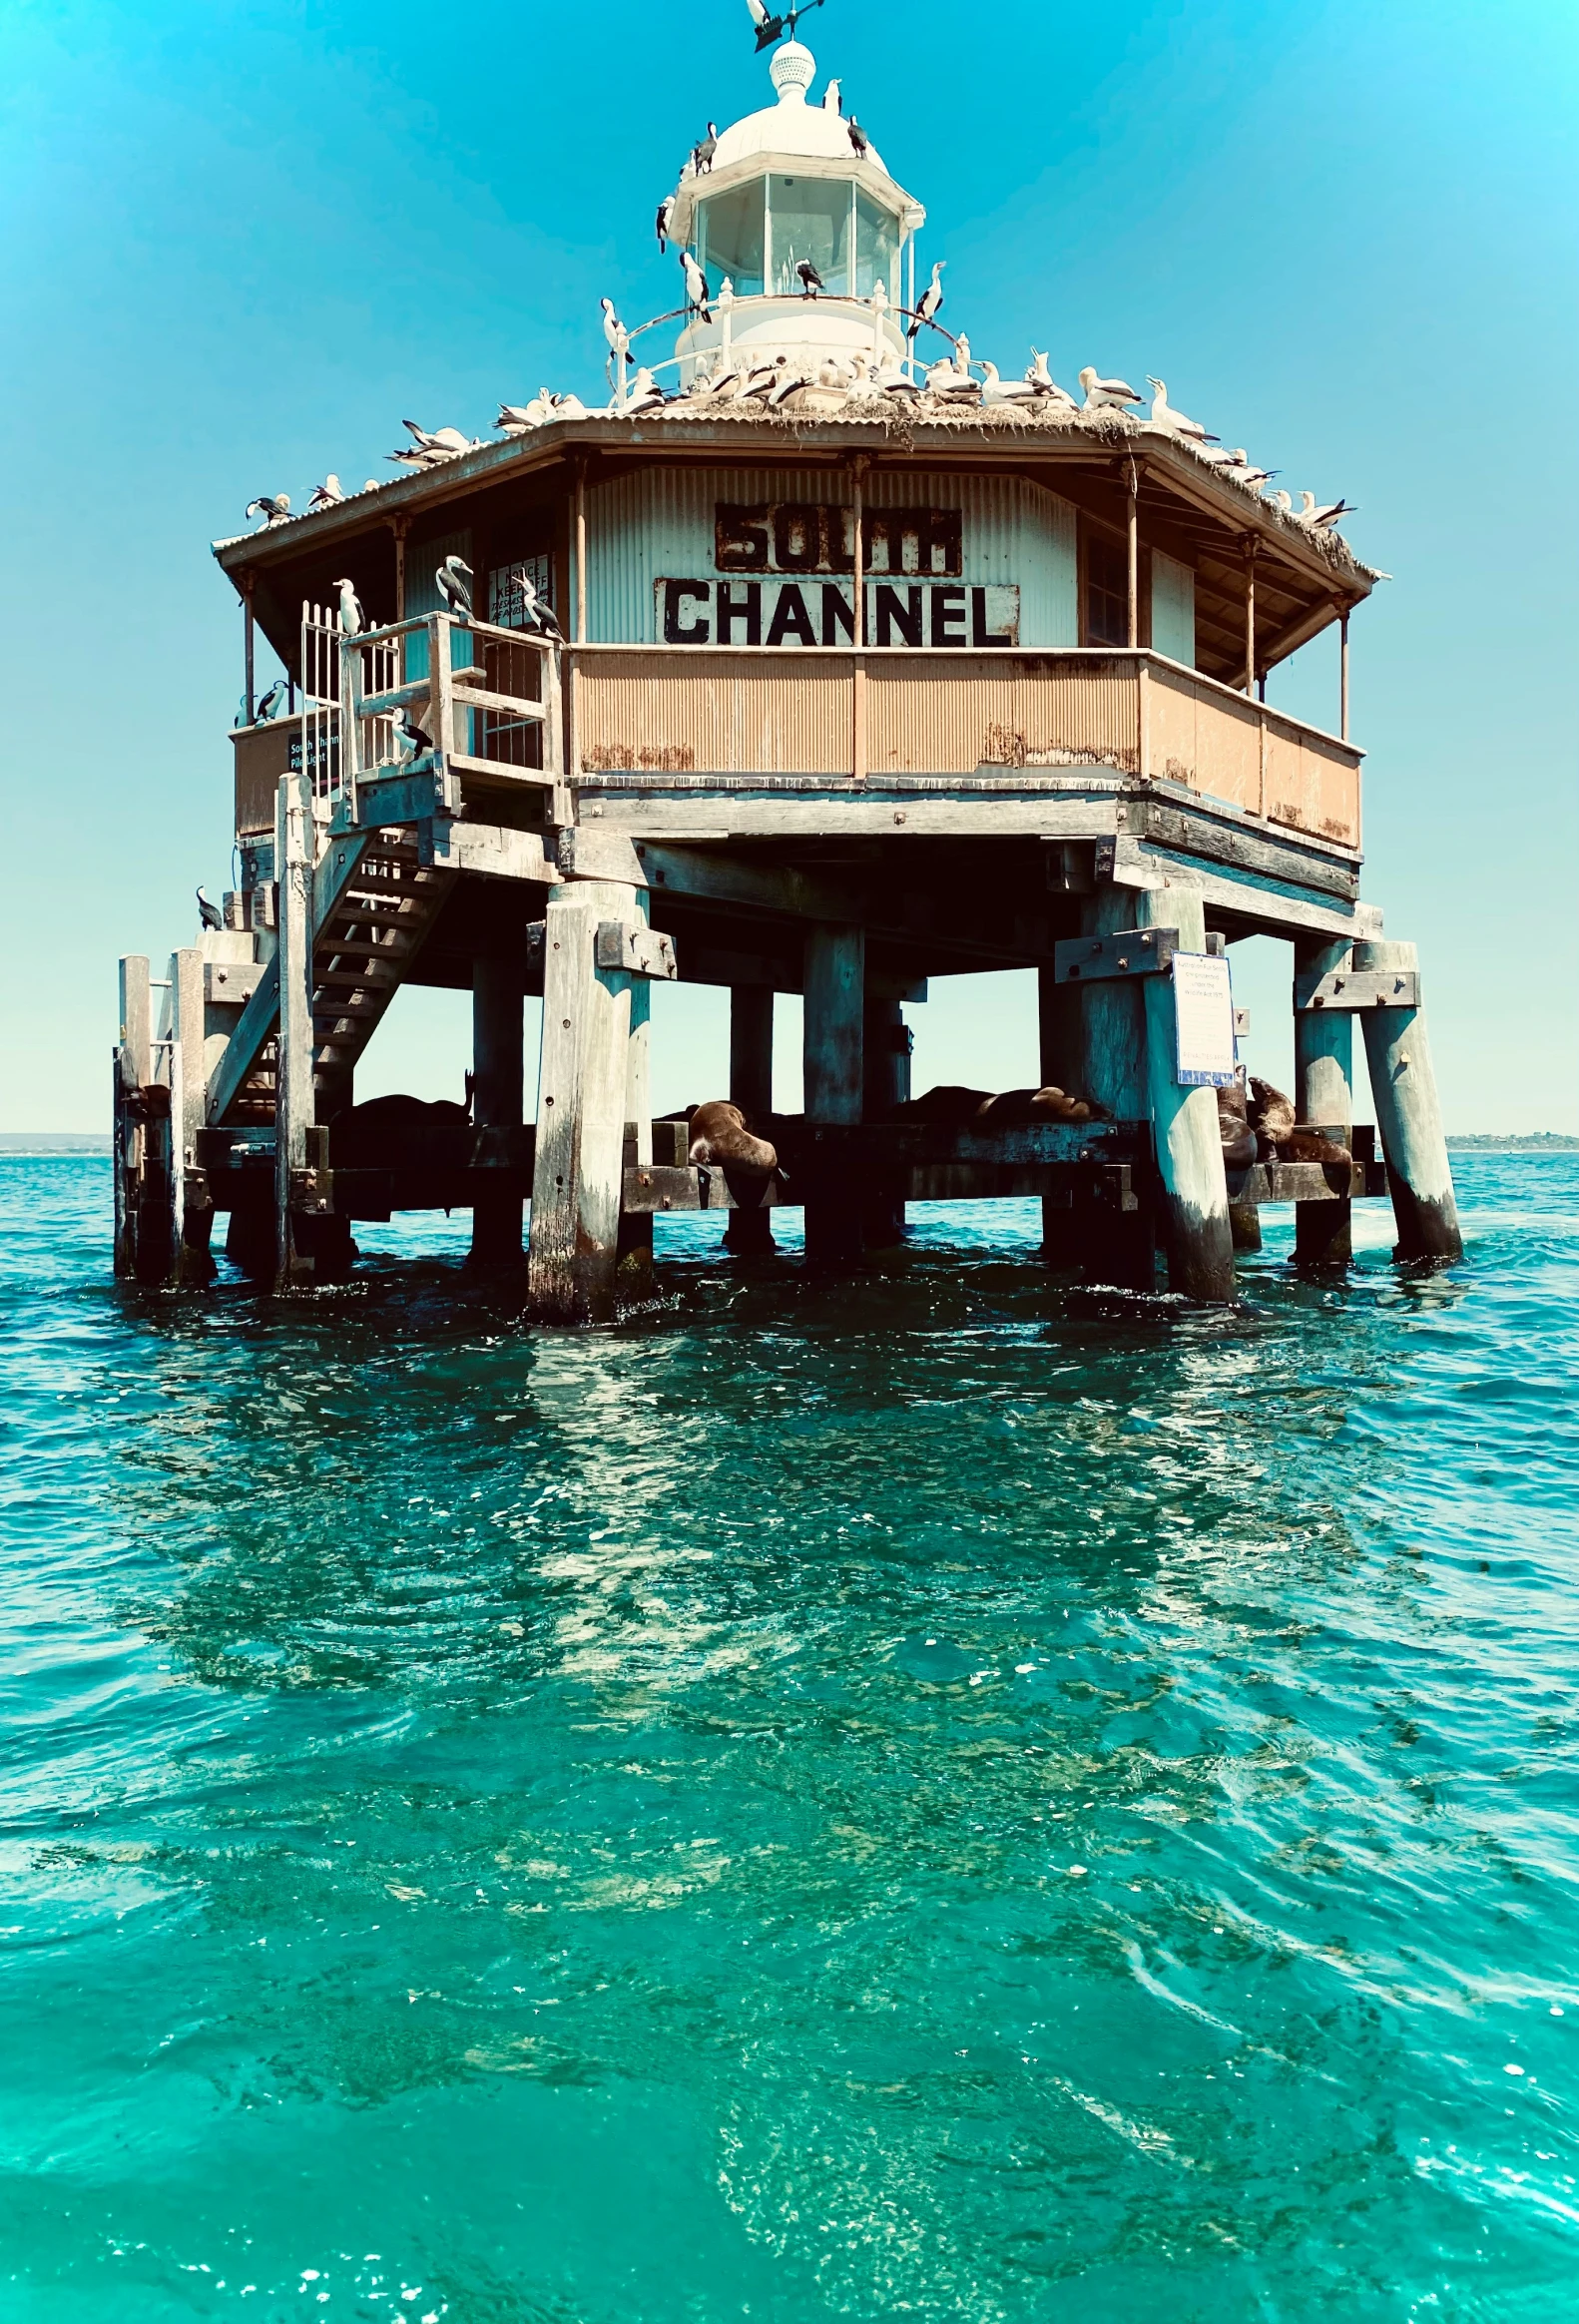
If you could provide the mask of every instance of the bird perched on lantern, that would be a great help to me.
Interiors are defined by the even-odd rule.
[[[937,261],[932,267],[930,284],[922,292],[907,329],[907,339],[912,348],[922,324],[933,322],[943,303],[943,292],[940,280],[946,261]]]
[[[712,322],[710,290],[706,276],[690,250],[684,250],[680,253],[688,304],[701,314],[704,321]]]
[[[822,278],[812,263],[805,260],[796,263],[794,271],[801,285],[804,295],[813,299],[824,287]]]

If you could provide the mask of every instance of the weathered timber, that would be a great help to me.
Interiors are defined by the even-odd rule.
[[[849,1125],[861,1122],[864,1097],[864,1056],[863,1051],[865,930],[857,924],[825,922],[812,925],[804,935],[803,1076],[806,1121]],[[861,1246],[861,1204],[843,1192],[805,1201],[805,1229],[807,1258],[838,1261],[857,1256]]]
[[[1055,948],[1055,978],[1062,983],[1090,982],[1121,977],[1154,975],[1167,970],[1175,952],[1182,948],[1179,928],[1138,926],[1131,929],[1058,942]]]
[[[1305,1007],[1300,996],[1330,983],[1340,985],[1352,974],[1350,946],[1308,939],[1295,946],[1295,1102],[1301,1123],[1334,1125],[1346,1131],[1352,1122],[1352,1018],[1348,1013]],[[1347,1200],[1339,1204],[1313,1202],[1299,1205],[1296,1215],[1296,1259],[1301,1266],[1315,1268],[1345,1266],[1352,1256],[1351,1215]]]
[[[1423,1004],[1370,1009],[1360,1014],[1378,1130],[1388,1173],[1398,1233],[1395,1255],[1403,1259],[1456,1259],[1463,1254],[1454,1191],[1443,1131]],[[1397,941],[1367,941],[1354,945],[1354,970],[1410,974],[1417,971],[1416,946]]]
[[[751,1123],[764,1120],[773,1112],[773,1055],[775,992],[768,983],[734,984],[730,999],[729,1099]],[[770,1215],[769,1183],[759,1184],[761,1199],[754,1205],[733,1207],[725,1234],[726,1245],[740,1255],[761,1255],[775,1249]]]
[[[544,1321],[605,1320],[614,1313],[617,1296],[624,1132],[633,1027],[633,991],[647,992],[646,980],[596,965],[596,931],[600,919],[645,917],[642,892],[606,881],[561,883],[550,890],[546,919],[542,1060],[531,1220],[529,1292],[533,1311]]]
[[[1143,988],[1148,979],[1126,977],[1080,982],[1073,987],[1079,1011],[1078,1071],[1073,1084],[1081,1096],[1094,1101],[1117,1121],[1146,1120],[1149,1109]],[[1082,1217],[1072,1231],[1075,1255],[1088,1280],[1147,1293],[1156,1287],[1156,1234],[1153,1204],[1147,1203],[1137,1214],[1114,1217],[1098,1214]],[[1091,896],[1081,899],[1081,925],[1086,941],[1135,931],[1136,892],[1102,881]]]
[[[274,962],[278,986],[277,1057],[275,1076],[275,1284],[281,1289],[312,1281],[312,1259],[298,1230],[298,1214],[311,1198],[303,1183],[308,1167],[307,1133],[314,1123],[312,983],[314,826],[311,777],[286,775],[279,782],[274,856],[278,874],[278,945]]]
[[[878,1123],[889,1117],[895,1107],[909,1101],[911,1037],[899,1002],[875,997],[866,978],[863,1014],[863,1118]],[[866,1247],[880,1249],[902,1242],[905,1230],[904,1189],[897,1179],[885,1173],[875,1178],[862,1208],[862,1238]]]
[[[1343,946],[1320,947],[1341,956],[1339,965],[1322,973],[1311,968],[1295,976],[1294,1005],[1297,1012],[1359,1013],[1374,1007],[1419,1007],[1419,980],[1416,972],[1385,970],[1355,971],[1348,963]]]
[[[207,1006],[205,964],[201,949],[187,946],[171,956],[171,1016],[172,1158],[171,1281],[183,1287],[204,1286],[214,1278],[216,1267],[209,1251],[214,1209],[205,1177],[197,1158],[197,1141],[205,1123]]]
[[[1147,1083],[1159,1181],[1158,1226],[1167,1259],[1170,1290],[1199,1302],[1227,1302],[1234,1297],[1233,1245],[1215,1089],[1182,1086],[1176,1078],[1177,1034],[1175,993],[1171,975],[1144,978]],[[1182,950],[1206,951],[1205,907],[1198,890],[1175,886],[1138,900],[1177,926]]]
[[[152,1076],[152,1021],[150,964],[146,955],[123,956],[119,964],[119,1042],[115,1053],[114,1118],[115,1213],[114,1269],[118,1276],[129,1277],[137,1273],[137,1244],[144,1146],[141,1092]]]
[[[522,1125],[524,1096],[524,953],[480,952],[473,962],[473,1115],[478,1128],[508,1132]],[[513,1267],[522,1261],[523,1206],[519,1192],[479,1190],[474,1206],[470,1262],[482,1268]]]

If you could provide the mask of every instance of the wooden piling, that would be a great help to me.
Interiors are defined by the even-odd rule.
[[[775,994],[769,985],[743,985],[731,987],[729,1100],[743,1111],[749,1123],[765,1121],[773,1109],[773,1049]],[[743,1256],[774,1251],[771,1207],[732,1209],[727,1215],[724,1241],[727,1248]]]
[[[1055,1077],[1120,1120],[1144,1119],[1148,1110],[1145,1016],[1140,980],[1100,980],[1076,988],[1079,1029],[1075,1071],[1068,1082]],[[1089,1282],[1149,1293],[1156,1285],[1155,1206],[1147,1199],[1136,1212],[1118,1213],[1082,1204],[1072,1215],[1068,1246]],[[1099,937],[1142,924],[1138,891],[1108,882],[1081,901],[1081,933]]]
[[[1044,963],[1037,970],[1038,1026],[1038,1079],[1041,1086],[1052,1084],[1074,1095],[1083,1094],[1086,1082],[1082,1017],[1083,996],[1080,986],[1058,983],[1052,963]],[[1088,1224],[1085,1214],[1067,1199],[1042,1198],[1042,1257],[1055,1267],[1073,1267],[1079,1265]]]
[[[598,966],[596,937],[601,920],[646,925],[646,890],[610,880],[573,880],[551,888],[546,917],[542,1050],[530,1237],[529,1296],[534,1314],[549,1322],[598,1321],[612,1318],[617,1302],[625,1133],[633,1074],[631,1048],[634,1031],[645,1061],[646,1000],[633,1010],[633,977],[624,970]]]
[[[1229,1216],[1233,1251],[1237,1254],[1253,1255],[1263,1250],[1263,1237],[1259,1204],[1254,1200],[1231,1197],[1229,1201]]]
[[[281,776],[276,803],[277,953],[279,988],[275,1081],[275,1286],[281,1290],[312,1281],[312,1260],[297,1229],[296,1210],[300,1176],[308,1167],[307,1135],[314,1123],[312,979],[312,909],[315,833],[310,776],[304,773]]]
[[[473,962],[473,1113],[479,1130],[514,1130],[522,1124],[524,1096],[524,1004],[525,960],[523,952],[479,951]],[[470,1264],[482,1268],[514,1267],[522,1261],[523,1202],[519,1194],[490,1188],[479,1195],[474,1206]]]
[[[116,1057],[114,1134],[115,1154],[115,1230],[114,1263],[116,1275],[129,1278],[137,1273],[138,1222],[145,1140],[142,1122],[142,1091],[151,1078],[152,1036],[151,973],[147,956],[123,956],[119,964],[119,1041]]]
[[[807,1122],[859,1123],[864,1099],[864,928],[850,923],[812,923],[804,938],[803,1008],[804,1012],[803,1055],[804,1112]],[[852,1192],[805,1202],[806,1256],[835,1262],[857,1256],[861,1247],[861,1205]]]
[[[886,1120],[910,1095],[910,1040],[900,1001],[867,996],[864,1002],[862,1036],[863,1066],[863,1120]],[[866,1248],[881,1249],[902,1243],[906,1225],[904,1196],[901,1184],[875,1182],[868,1188],[862,1207],[862,1239]]]
[[[210,1249],[214,1212],[207,1176],[198,1161],[198,1136],[205,1124],[207,1080],[205,1065],[207,996],[203,950],[188,946],[171,955],[172,1036],[171,1059],[172,1122],[171,1219],[171,1281],[182,1286],[204,1286],[213,1280],[216,1270]]]
[[[1215,1088],[1181,1085],[1177,1079],[1177,1019],[1172,975],[1158,974],[1144,978],[1147,1090],[1159,1181],[1158,1232],[1167,1260],[1169,1289],[1199,1303],[1231,1302],[1235,1295],[1232,1234]],[[1164,924],[1178,927],[1182,951],[1205,953],[1206,947],[1204,894],[1198,889],[1173,883],[1138,895],[1137,925]]]
[[[641,977],[632,979],[629,1000],[629,1026],[626,1041],[622,1155],[634,1167],[650,1166],[654,1162],[650,1087],[651,981]],[[625,1306],[651,1297],[653,1290],[653,1214],[621,1212],[618,1233],[616,1273],[616,1303]]]
[[[1378,1134],[1387,1166],[1398,1238],[1393,1255],[1400,1259],[1456,1259],[1462,1255],[1462,1243],[1423,1006],[1366,1008],[1361,1020]],[[1353,968],[1406,974],[1417,969],[1417,948],[1414,944],[1378,939],[1354,944]]]
[[[1346,970],[1350,964],[1350,944],[1312,937],[1295,941],[1295,1101],[1300,1122],[1352,1130],[1352,1016],[1347,1011],[1299,1007],[1301,980]],[[1296,1204],[1296,1258],[1299,1265],[1317,1268],[1346,1265],[1352,1254],[1351,1203],[1346,1199]]]

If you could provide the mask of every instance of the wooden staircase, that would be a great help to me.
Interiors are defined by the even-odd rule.
[[[358,841],[332,843],[330,860],[343,848],[352,860],[328,900],[313,937],[314,1108],[320,1121],[328,1121],[348,1102],[354,1067],[427,938],[457,874],[421,864],[410,835],[383,830]],[[223,1121],[238,1125],[271,1126],[275,1113],[277,979],[270,994],[262,987],[257,999],[268,1010],[266,1031],[259,1020],[239,1026],[236,1041],[251,1040],[254,1057],[223,1111]]]

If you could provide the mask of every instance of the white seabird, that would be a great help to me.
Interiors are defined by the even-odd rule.
[[[1203,425],[1180,412],[1169,403],[1166,382],[1148,373],[1148,380],[1154,391],[1150,413],[1151,423],[1190,440],[1203,444],[1219,441]]]
[[[1142,400],[1134,389],[1121,379],[1102,379],[1093,366],[1085,366],[1079,373],[1079,381],[1085,392],[1087,410],[1108,408],[1122,410],[1129,405],[1138,405]]]
[[[259,512],[264,517],[265,526],[286,520],[290,514],[290,502],[288,494],[268,494],[260,496],[249,502],[244,513],[249,516]]]
[[[287,693],[287,681],[281,677],[275,679],[259,702],[254,715],[255,723],[264,723],[276,717],[285,701]]]
[[[457,555],[452,553],[446,556],[435,575],[435,587],[449,613],[460,622],[469,621],[473,610],[469,584],[473,578],[472,569]]]
[[[605,296],[599,301],[603,312],[603,330],[609,348],[617,357],[628,353],[630,342],[629,333],[618,316],[612,300]]]
[[[394,732],[402,763],[434,749],[433,740],[418,723],[410,706],[405,706],[400,712],[395,722]]]
[[[705,174],[711,170],[718,143],[718,133],[717,124],[710,120],[707,126],[707,135],[693,150],[693,158],[698,174]]]
[[[984,404],[1024,404],[1039,399],[1039,389],[1030,380],[1002,381],[995,363],[984,359],[983,364],[982,400]]]
[[[671,219],[675,205],[675,197],[671,195],[665,197],[658,206],[655,221],[655,228],[660,254],[667,252]]]
[[[907,329],[907,339],[912,347],[921,326],[934,320],[944,300],[940,278],[947,261],[937,261],[932,267],[930,284],[922,292]]]
[[[691,251],[682,250],[681,261],[688,303],[700,313],[705,321],[712,321],[711,295],[705,274]]]
[[[1269,482],[1279,471],[1268,471],[1252,463],[1244,447],[1206,455],[1221,466],[1224,473],[1236,481],[1253,487]]]
[[[630,415],[662,406],[666,400],[664,391],[657,383],[651,370],[644,366],[638,368],[630,385],[626,402],[622,405],[613,404],[608,408]]]
[[[1294,512],[1300,521],[1315,529],[1328,530],[1344,515],[1356,511],[1341,497],[1335,502],[1324,506],[1318,505],[1315,495],[1309,491],[1302,491],[1302,507]]]
[[[836,114],[841,114],[841,81],[835,77],[827,84],[822,102],[822,110]]]
[[[347,578],[340,578],[331,584],[338,591],[341,633],[346,636],[356,636],[362,634],[368,626],[365,613],[352,581]]]
[[[523,627],[556,643],[564,644],[563,634],[552,608],[539,595],[529,573],[523,568],[515,578],[523,609]]]
[[[337,476],[331,471],[320,485],[315,487],[307,504],[307,514],[321,509],[339,504],[345,497]]]

